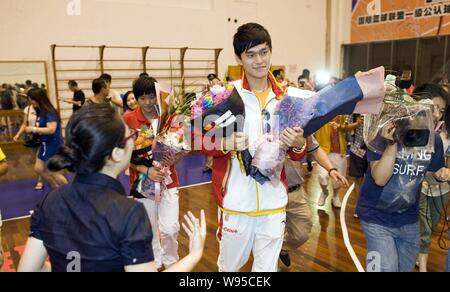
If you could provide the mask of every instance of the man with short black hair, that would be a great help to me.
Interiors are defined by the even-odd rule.
[[[254,23],[249,23],[240,27],[234,37],[234,48],[236,60],[244,69],[244,79],[233,84],[245,104],[245,118],[244,133],[235,133],[227,138],[223,138],[221,142],[222,148],[211,151],[204,149],[203,153],[214,157],[213,170],[213,186],[219,207],[219,219],[218,238],[220,242],[220,253],[218,261],[219,270],[223,272],[238,272],[248,260],[251,253],[254,258],[252,272],[276,272],[278,268],[278,260],[283,242],[286,216],[286,206],[288,202],[286,174],[283,169],[280,182],[276,184],[269,183],[261,184],[241,170],[241,164],[236,153],[248,149],[253,156],[256,150],[249,147],[275,126],[275,109],[285,94],[285,90],[276,81],[270,71],[272,51],[272,42],[269,32],[261,25]],[[295,161],[301,160],[306,154],[307,144],[303,135],[303,129],[286,129],[280,136],[280,140],[289,148],[288,154]],[[206,138],[203,143],[208,143]]]
[[[92,85],[92,90],[94,94],[94,96],[88,99],[85,104],[87,105],[104,103],[105,102],[111,102],[111,100],[109,97],[109,88],[105,80],[100,78],[98,79],[93,80]]]
[[[72,99],[68,98],[64,99],[64,102],[68,103],[73,105],[73,111],[74,113],[80,109],[84,105],[85,101],[85,95],[83,91],[78,87],[78,83],[74,80],[70,80],[68,83],[69,90],[73,92],[73,97]]]
[[[123,102],[121,97],[119,93],[111,88],[112,81],[112,77],[110,74],[104,73],[99,78],[105,80],[108,87],[109,93],[109,94],[108,98],[110,102],[121,109],[123,108]]]

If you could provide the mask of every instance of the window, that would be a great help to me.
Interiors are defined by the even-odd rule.
[[[403,40],[394,42],[393,59],[393,64],[392,69],[397,72],[400,76],[404,70],[411,70],[414,74],[416,67],[415,63],[416,57],[416,50],[417,44],[416,40]],[[417,76],[413,76],[412,75],[413,79]]]
[[[384,66],[386,68],[390,68],[391,66],[391,52],[392,42],[384,42],[382,43],[375,43],[371,44],[369,62],[369,68],[375,68],[380,66]]]
[[[420,43],[420,51],[418,60],[417,75],[416,84],[419,85],[424,83],[429,82],[438,74],[442,74],[444,66],[444,55],[446,38],[445,37],[441,38],[434,38],[422,39]]]
[[[345,51],[344,60],[344,76],[346,77],[354,74],[359,71],[363,71],[368,69],[367,63],[368,45],[366,44],[360,44],[356,45],[349,45],[344,47]]]

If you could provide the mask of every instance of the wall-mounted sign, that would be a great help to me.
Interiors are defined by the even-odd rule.
[[[352,20],[352,43],[413,38],[450,34],[450,1],[435,0],[352,0],[353,7]]]

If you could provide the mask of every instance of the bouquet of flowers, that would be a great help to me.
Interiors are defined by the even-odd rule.
[[[149,179],[148,173],[140,175],[137,191],[147,198],[153,199],[159,204],[161,200],[161,194],[166,190],[168,185],[172,184],[171,174],[170,167],[174,166],[183,158],[189,154],[191,150],[189,145],[190,129],[190,120],[189,116],[190,112],[190,107],[186,107],[185,103],[179,105],[175,112],[171,114],[165,123],[161,133],[154,138],[151,148],[152,148],[152,159],[151,166],[158,168],[165,174],[164,180],[161,182],[155,182]]]
[[[212,109],[223,103],[225,101],[230,97],[233,91],[233,87],[223,87],[219,85],[216,85],[210,88],[212,89],[208,92],[207,92],[200,98],[192,104],[191,111],[191,116],[192,120],[197,119],[207,113]]]
[[[371,71],[352,77],[346,79],[335,86],[326,88],[311,97],[307,99],[287,95],[279,104],[275,114],[278,119],[278,123],[275,128],[272,135],[263,136],[257,146],[256,154],[252,161],[252,166],[256,167],[259,171],[266,179],[262,184],[270,180],[275,185],[279,183],[281,174],[286,156],[287,146],[282,144],[276,137],[286,129],[299,127],[304,129],[304,136],[307,137],[314,133],[328,123],[334,118],[339,115],[358,113],[360,114],[379,113],[385,95],[384,76],[384,68],[380,67]]]
[[[135,150],[133,151],[132,160],[131,162],[136,165],[144,165],[148,167],[151,166],[152,152],[152,147],[155,136],[152,127],[142,126],[138,131],[139,135],[135,143]]]
[[[237,132],[242,132],[244,127],[245,115],[245,105],[238,91],[233,86],[227,86],[223,87],[219,85],[211,87],[211,90],[193,104],[191,112],[192,124],[194,130],[210,137],[220,137],[225,138]],[[252,157],[249,150],[236,153],[241,165],[241,169],[247,176],[251,176],[258,180],[262,178],[257,169],[251,165],[252,161]]]

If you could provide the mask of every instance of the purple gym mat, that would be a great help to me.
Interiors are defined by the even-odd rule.
[[[47,186],[43,191],[35,191],[34,188],[36,182],[36,178],[31,180],[25,180],[8,183],[1,183],[0,188],[0,208],[3,220],[21,217],[30,215],[30,210],[33,210],[49,189]],[[202,155],[194,155],[185,158],[177,166],[177,170],[180,181],[180,186],[183,187],[210,182],[211,180],[211,172],[203,173],[204,166],[207,158]],[[122,175],[118,178],[128,193],[130,189],[129,177]]]

